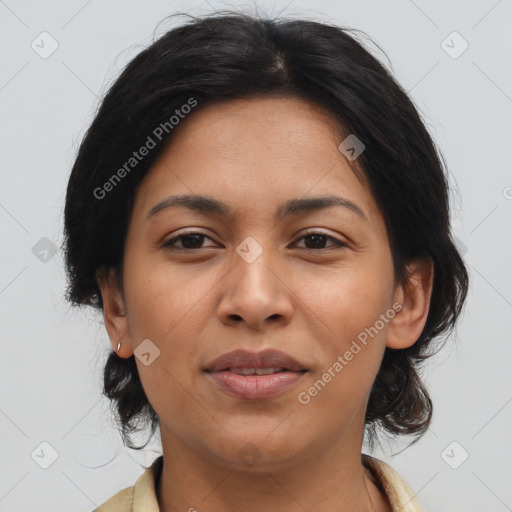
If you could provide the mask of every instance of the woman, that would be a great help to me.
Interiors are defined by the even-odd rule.
[[[380,63],[346,29],[304,20],[268,20],[237,13],[223,13],[193,20],[170,31],[133,59],[109,90],[82,143],[70,177],[65,208],[65,243],[70,302],[100,309],[113,349],[104,369],[104,392],[115,405],[125,444],[135,449],[129,438],[141,420],[160,432],[163,452],[133,486],[122,490],[96,510],[149,512],[194,511],[421,511],[421,507],[409,486],[388,464],[361,453],[365,433],[372,447],[377,428],[391,435],[412,435],[417,440],[429,427],[433,405],[418,375],[418,364],[431,354],[435,343],[452,330],[466,298],[468,274],[450,235],[447,183],[442,159],[410,99]]]

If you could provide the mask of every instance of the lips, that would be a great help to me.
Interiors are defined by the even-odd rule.
[[[207,365],[204,371],[211,372],[232,371],[243,375],[247,375],[275,373],[278,371],[290,371],[299,372],[308,371],[305,367],[295,359],[281,351],[269,349],[259,352],[251,352],[239,349],[225,354],[217,358]],[[239,373],[244,370],[244,373]]]
[[[238,399],[247,400],[256,400],[267,399],[281,394],[293,387],[297,386],[308,370],[294,358],[282,352],[275,350],[267,350],[256,353],[243,350],[236,350],[221,356],[208,364],[204,371],[210,382],[223,392]]]
[[[276,368],[272,367],[270,368],[229,368],[228,372],[230,371],[236,374],[248,376],[249,375],[268,375],[285,371],[291,371],[284,368]]]

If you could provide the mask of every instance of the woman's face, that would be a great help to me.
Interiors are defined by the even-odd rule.
[[[116,295],[119,311],[105,303],[106,324],[113,343],[122,342],[121,357],[137,354],[136,363],[146,395],[160,418],[163,445],[180,447],[228,466],[260,469],[285,467],[350,441],[359,454],[367,400],[387,343],[411,345],[419,331],[403,337],[394,326],[404,313],[397,313],[403,300],[403,287],[395,285],[392,257],[383,219],[367,187],[358,180],[338,146],[344,139],[334,122],[316,106],[295,98],[266,98],[233,101],[208,107],[186,119],[137,190],[126,242],[123,272],[124,296]],[[232,369],[217,368],[218,372],[207,371],[213,360],[238,348],[255,353],[274,348],[299,361],[301,372],[281,371],[272,377],[261,375],[240,376],[235,361]],[[204,196],[223,205],[218,211],[169,203],[168,197],[184,195]],[[327,197],[339,198],[339,203],[317,208],[282,208],[291,201],[305,201]],[[279,387],[276,380],[289,383]]]

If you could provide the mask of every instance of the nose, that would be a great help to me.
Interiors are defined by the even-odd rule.
[[[250,328],[261,331],[271,325],[278,325],[282,327],[290,322],[293,315],[293,293],[289,286],[289,274],[270,253],[265,247],[259,257],[252,262],[248,262],[237,254],[234,255],[234,262],[231,269],[222,281],[223,291],[221,300],[218,307],[218,315],[222,322],[231,326],[244,322]]]

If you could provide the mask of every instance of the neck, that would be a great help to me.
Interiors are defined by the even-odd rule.
[[[301,458],[299,462],[270,467],[257,464],[251,468],[240,469],[223,461],[211,459],[191,448],[162,427],[162,442],[164,457],[164,464],[158,486],[160,512],[193,511],[207,512],[248,510],[264,510],[270,512],[302,512],[306,510],[313,512],[352,512],[356,510],[363,512],[381,512],[391,510],[386,498],[382,495],[373,481],[372,474],[362,465],[361,454],[362,435],[359,443],[336,443],[308,458]]]

